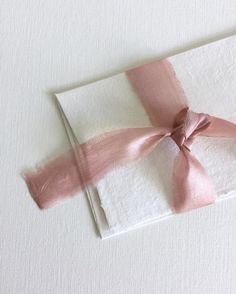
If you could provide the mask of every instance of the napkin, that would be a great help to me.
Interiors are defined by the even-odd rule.
[[[117,168],[110,172],[91,189],[89,195],[90,204],[99,230],[102,238],[106,238],[174,215],[170,207],[171,191],[171,174],[174,156],[177,154],[178,148],[171,139],[164,139],[149,156],[126,166]],[[93,137],[108,131],[124,128],[150,127],[151,123],[145,110],[130,83],[125,72],[108,78],[77,88],[56,95],[72,129],[78,141],[82,143]],[[190,108],[196,112],[202,112],[236,122],[236,37],[233,36],[168,58],[187,97]],[[235,174],[236,152],[236,141],[222,138],[202,138],[197,138],[192,149],[194,154],[207,170],[214,184],[218,197],[217,201],[236,195],[236,179]]]

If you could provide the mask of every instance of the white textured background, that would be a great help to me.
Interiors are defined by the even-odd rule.
[[[215,206],[202,209],[104,241],[100,240],[96,234],[87,203],[85,198],[79,197],[44,212],[38,210],[29,196],[20,174],[25,167],[33,166],[48,156],[63,150],[67,145],[66,137],[51,97],[52,92],[68,89],[159,57],[165,56],[236,33],[236,2],[232,0],[177,0],[66,0],[34,0],[1,0],[0,49],[1,66],[0,127],[1,136],[0,161],[1,180],[0,191],[0,251],[0,293],[7,294],[78,294],[124,294],[142,293],[185,294],[223,294],[236,293],[236,200],[232,199]]]

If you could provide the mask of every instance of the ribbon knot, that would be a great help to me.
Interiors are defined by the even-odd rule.
[[[189,151],[191,150],[191,146],[193,142],[195,137],[202,131],[206,129],[210,126],[211,122],[210,116],[206,114],[202,113],[197,113],[192,111],[188,108],[184,108],[177,114],[174,121],[173,130],[171,134],[171,137],[180,149],[184,147],[188,149]]]

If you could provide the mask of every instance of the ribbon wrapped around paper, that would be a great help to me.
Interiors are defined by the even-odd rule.
[[[121,129],[102,134],[76,147],[38,169],[25,174],[25,180],[32,196],[40,208],[47,208],[81,190],[90,185],[94,185],[110,171],[115,168],[124,165],[148,155],[154,150],[160,141],[167,137],[172,138],[179,148],[179,152],[175,160],[172,174],[173,192],[172,208],[177,213],[187,211],[213,203],[217,197],[207,172],[201,164],[191,153],[191,147],[196,137],[200,136],[230,138],[236,138],[236,125],[228,121],[202,113],[196,113],[189,109],[185,95],[170,63],[165,59],[130,70],[126,74],[134,90],[139,97],[149,117],[153,127]],[[79,163],[75,157],[79,158]]]

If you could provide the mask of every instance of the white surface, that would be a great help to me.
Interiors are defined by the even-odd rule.
[[[96,1],[62,0],[34,1],[10,1],[2,0],[1,33],[1,150],[1,195],[0,199],[1,235],[1,253],[0,292],[5,294],[92,293],[166,293],[214,293],[227,294],[236,292],[236,219],[235,215],[236,201],[232,199],[215,206],[201,209],[164,222],[146,227],[103,242],[96,236],[92,219],[85,198],[80,197],[44,212],[39,211],[29,196],[24,183],[19,175],[23,167],[32,166],[48,155],[62,151],[67,145],[65,134],[52,101],[50,93],[61,91],[159,57],[169,55],[181,50],[233,33],[236,26],[236,2],[231,0],[195,1],[182,0]]]
[[[179,150],[172,140],[166,139],[147,157],[134,163],[115,169],[107,175],[96,185],[100,199],[100,203],[94,196],[95,201],[91,201],[93,207],[98,206],[94,211],[99,211],[100,216],[105,214],[109,229],[107,225],[103,228],[103,222],[97,222],[103,238],[130,230],[155,221],[159,221],[168,216],[173,215],[168,199],[172,197],[171,184],[171,176],[173,168],[173,161]],[[232,36],[173,56],[168,59],[172,66],[183,89],[186,93],[189,107],[195,112],[203,112],[226,119],[236,120],[236,99],[235,95],[236,85],[236,36]],[[143,105],[133,89],[125,73],[124,72],[90,84],[57,94],[58,98],[73,131],[81,143],[92,137],[97,136],[109,131],[124,128],[147,127],[152,126]],[[236,179],[235,175],[236,155],[236,141],[227,139],[197,138],[193,148],[193,154],[200,159],[212,179],[219,201],[236,194]],[[104,213],[99,210],[101,205]],[[224,103],[222,106],[222,97],[224,97]],[[97,215],[94,220],[99,220]]]

